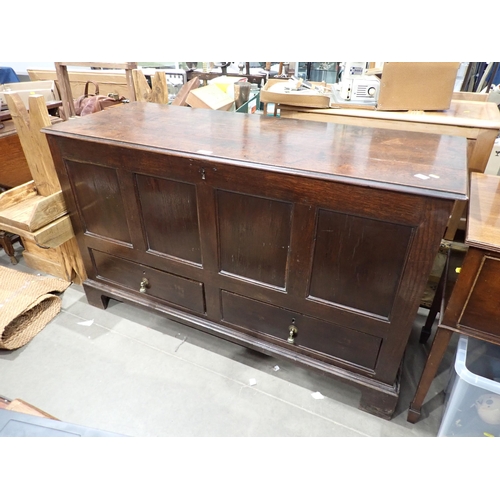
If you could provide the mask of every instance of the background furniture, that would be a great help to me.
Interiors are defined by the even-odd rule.
[[[380,128],[455,135],[467,138],[468,146],[467,156],[469,172],[484,172],[496,138],[500,130],[500,113],[497,106],[492,102],[452,100],[450,109],[444,111],[426,112],[392,112],[349,108],[333,109],[298,108],[280,105],[280,117],[285,118],[290,118]],[[453,240],[467,205],[466,201],[457,201],[447,228],[444,238],[448,240]]]
[[[103,309],[111,298],[130,302],[239,344],[319,370],[352,384],[362,393],[360,408],[385,418],[391,418],[399,397],[399,370],[417,310],[454,201],[467,198],[465,138],[276,119],[262,116],[135,102],[45,129],[88,276],[84,286],[88,302]],[[424,172],[436,175],[429,182],[415,175]]]
[[[0,170],[0,186],[7,188],[11,188],[32,180],[32,177],[13,121],[11,119],[1,122],[5,125],[0,131],[0,149],[1,153]]]
[[[416,392],[408,413],[408,421],[413,423],[418,420],[425,397],[438,369],[453,333],[456,332],[500,345],[500,309],[499,305],[500,285],[500,177],[472,172],[471,180],[469,212],[466,242],[469,247],[456,283],[447,304],[443,306],[438,328]]]
[[[15,255],[15,250],[13,244],[20,241],[20,237],[12,233],[9,233],[3,230],[0,230],[0,245],[8,256],[9,256],[12,264],[17,264],[18,261]]]
[[[206,84],[210,80],[214,78],[219,77],[223,75],[232,76],[246,77],[250,83],[258,84],[259,88],[262,88],[265,83],[267,79],[267,74],[259,74],[251,73],[250,67],[250,63],[246,61],[245,66],[245,72],[241,74],[239,73],[228,73],[226,68],[224,68],[220,71],[213,71],[205,72],[201,70],[192,70],[187,72],[187,80],[189,81],[194,78],[198,77],[202,84]]]
[[[64,113],[66,118],[76,116],[74,105],[73,97],[78,97],[84,93],[74,95],[72,91],[67,66],[99,67],[103,67],[107,69],[119,69],[124,70],[126,79],[128,92],[127,99],[131,101],[135,101],[135,95],[132,71],[137,68],[137,64],[132,62],[120,63],[77,62],[56,62],[55,66]],[[105,89],[100,87],[100,92],[105,96]]]
[[[76,98],[83,95],[85,86],[88,81],[94,81],[98,83],[100,92],[105,95],[112,93],[125,97],[130,100],[131,92],[125,71],[103,70],[84,70],[78,71],[72,69],[68,71],[68,79],[72,95]],[[28,69],[27,71],[31,81],[47,80],[54,81],[60,95],[60,86],[55,68],[51,70],[45,69]]]
[[[86,277],[85,273],[70,221],[45,135],[40,132],[41,128],[50,126],[53,122],[49,116],[43,95],[29,96],[29,114],[19,95],[15,93],[4,94],[33,180],[10,189],[0,194],[0,230],[19,235],[22,239],[25,250],[22,254],[27,265],[33,268],[64,279],[81,283]]]

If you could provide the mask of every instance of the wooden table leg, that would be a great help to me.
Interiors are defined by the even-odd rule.
[[[420,380],[413,400],[410,406],[407,419],[409,423],[416,423],[420,416],[422,406],[431,384],[435,377],[449,344],[453,331],[442,327],[438,327]]]
[[[14,240],[19,240],[19,236],[8,233],[6,231],[0,230],[0,246],[4,249],[5,253],[9,256],[12,264],[16,264],[19,262],[15,256],[15,251],[12,244]]]

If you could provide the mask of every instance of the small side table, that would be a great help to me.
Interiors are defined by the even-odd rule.
[[[500,345],[500,177],[472,172],[467,233],[465,242],[469,247],[462,265],[461,271],[442,315],[418,386],[408,414],[408,421],[414,423],[419,419],[424,400],[445,353],[452,335],[455,332],[477,338]]]

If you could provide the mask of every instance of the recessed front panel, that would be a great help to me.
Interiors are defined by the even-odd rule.
[[[82,217],[85,231],[104,237],[122,242],[131,243],[130,234],[124,212],[124,205],[116,169],[104,167],[88,163],[82,163],[66,160],[66,166],[73,184],[76,201]]]
[[[136,180],[143,217],[142,217],[149,249],[153,251],[201,264],[201,255],[196,193],[196,187],[188,183],[142,175],[137,175]]]
[[[412,232],[412,227],[324,210],[319,210],[317,224],[316,240],[310,286],[310,298],[316,298],[326,302],[352,308],[386,318],[389,317],[403,271]]]
[[[292,205],[289,203],[232,192],[217,191],[218,231],[220,250],[220,271],[279,287],[285,288],[286,269],[291,233],[291,217]]]

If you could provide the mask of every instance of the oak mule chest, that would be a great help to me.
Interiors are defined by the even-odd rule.
[[[89,303],[105,309],[110,298],[142,306],[177,321],[278,358],[283,357],[349,382],[361,391],[360,409],[390,419],[399,397],[398,374],[419,304],[455,200],[467,199],[466,139],[460,137],[379,129],[135,102],[45,128],[88,276],[83,286]]]

